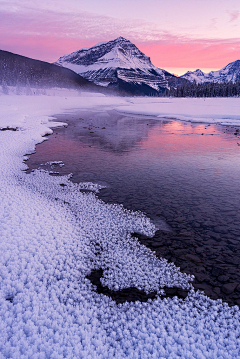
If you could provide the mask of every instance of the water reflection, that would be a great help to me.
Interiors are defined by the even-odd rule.
[[[59,115],[58,120],[70,123],[68,128],[58,128],[48,140],[38,146],[35,154],[31,155],[27,163],[30,169],[40,167],[43,163],[62,160],[66,165],[56,170],[61,174],[73,173],[73,181],[95,181],[107,183],[109,187],[101,191],[99,197],[109,203],[121,203],[127,208],[134,210],[141,210],[157,222],[157,218],[166,221],[171,231],[159,231],[154,239],[139,238],[142,242],[156,251],[157,255],[165,257],[174,262],[184,270],[196,275],[195,286],[214,298],[220,297],[232,304],[240,304],[240,244],[240,217],[239,206],[240,184],[240,148],[237,144],[240,140],[235,128],[211,125],[160,120],[154,117],[128,116],[113,112],[99,112],[90,111],[67,115]],[[232,290],[227,287],[228,283],[232,283]],[[50,169],[50,165],[44,167]]]
[[[89,112],[81,112],[78,121],[74,121],[73,127],[74,129],[72,137],[74,141],[79,141],[87,146],[91,146],[96,147],[102,150],[111,151],[120,154],[123,152],[129,151],[139,144],[142,140],[142,138],[147,138],[149,130],[154,126],[159,125],[159,121],[155,118],[147,118],[125,116],[113,111],[98,113],[87,111]]]

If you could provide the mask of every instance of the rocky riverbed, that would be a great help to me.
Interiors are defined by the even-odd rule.
[[[213,299],[221,299],[231,305],[238,305],[240,308],[240,270],[239,268],[240,262],[238,257],[236,257],[236,252],[240,250],[240,244],[230,240],[226,240],[228,244],[224,243],[209,236],[202,238],[198,233],[181,231],[171,232],[157,231],[153,238],[148,238],[137,234],[137,236],[140,242],[155,251],[157,257],[163,257],[174,263],[184,272],[194,274],[195,278],[193,285],[196,290],[202,290],[207,295]]]

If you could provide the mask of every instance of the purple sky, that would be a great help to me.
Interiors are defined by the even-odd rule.
[[[61,56],[86,46],[91,46],[101,41],[113,40],[119,36],[123,36],[137,45],[146,55],[150,56],[154,65],[175,73],[181,74],[188,70],[200,68],[204,71],[219,69],[228,63],[240,58],[240,0],[230,0],[226,1],[216,0],[74,0],[65,1],[61,0],[0,0],[0,49],[51,62],[55,61]]]

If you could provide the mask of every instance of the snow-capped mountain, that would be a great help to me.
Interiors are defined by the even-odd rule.
[[[150,58],[143,53],[132,43],[128,40],[121,37],[109,42],[102,42],[90,48],[83,48],[70,54],[60,57],[56,63],[61,66],[69,68],[79,74],[83,77],[99,85],[107,87],[115,88],[133,93],[144,94],[152,94],[162,92],[171,85],[175,85],[184,81],[162,69],[155,67],[151,62]]]
[[[232,81],[234,83],[240,81],[240,60],[236,60],[236,61],[229,63],[228,65],[217,71],[212,71],[208,73],[205,73],[198,69],[192,72],[190,71],[180,77],[186,79],[192,82],[195,81],[197,82],[195,83],[213,82],[218,82],[220,83]]]
[[[206,76],[208,75],[199,69],[196,70],[191,72],[192,71],[190,71],[179,77],[189,80],[191,82],[201,83],[206,82]]]

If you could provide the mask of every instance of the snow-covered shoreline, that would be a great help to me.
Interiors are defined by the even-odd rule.
[[[122,106],[117,108],[118,111],[130,114],[138,114],[156,116],[161,119],[177,120],[198,123],[208,123],[224,125],[240,126],[240,98],[149,98],[146,97],[142,98],[127,99],[127,106]]]
[[[130,212],[117,205],[107,205],[96,198],[93,193],[80,193],[81,185],[71,183],[67,177],[53,177],[43,171],[36,171],[27,176],[23,171],[26,167],[23,161],[25,155],[34,151],[36,144],[44,140],[43,136],[52,132],[51,128],[61,125],[52,121],[55,113],[74,111],[79,108],[110,109],[132,113],[139,111],[143,114],[169,116],[177,112],[171,100],[158,99],[142,99],[99,96],[69,96],[0,96],[0,128],[18,128],[17,131],[0,131],[0,178],[1,194],[0,217],[0,274],[1,288],[0,327],[1,334],[0,357],[5,358],[175,358],[240,358],[240,316],[238,307],[230,308],[220,300],[214,301],[192,290],[186,300],[157,298],[146,303],[127,303],[119,305],[107,297],[96,293],[86,276],[94,268],[104,268],[102,284],[114,290],[134,286],[147,292],[160,289],[166,285],[171,286],[188,287],[191,277],[181,273],[175,266],[156,258],[153,253],[131,237],[130,233],[139,232],[150,236],[154,234],[155,226],[143,214]],[[230,99],[228,103],[229,117],[237,122],[240,99],[236,99],[234,111]],[[183,116],[193,116],[195,102],[182,102],[184,109],[192,103]],[[213,105],[207,116],[219,119],[220,107]],[[89,183],[90,188],[97,190],[99,186]],[[96,248],[102,248],[96,256]],[[179,100],[173,103],[181,105]]]

